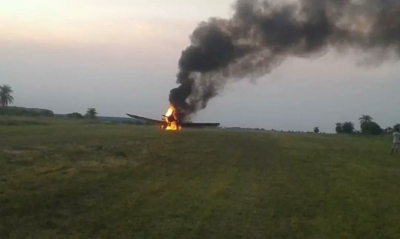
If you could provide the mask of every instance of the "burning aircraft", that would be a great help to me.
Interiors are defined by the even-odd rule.
[[[258,0],[237,0],[233,6],[233,14],[228,18],[213,17],[199,23],[190,35],[190,44],[181,52],[176,79],[177,86],[170,90],[169,97],[170,106],[162,120],[155,120],[132,115],[128,116],[154,124],[159,124],[162,129],[171,130],[179,130],[183,127],[214,127],[220,124],[204,124],[188,123],[188,119],[200,111],[206,108],[211,99],[219,95],[226,85],[241,80],[257,80],[267,75],[289,58],[309,58],[320,57],[332,50],[342,53],[352,49],[361,54],[360,62],[378,66],[386,60],[400,59],[400,0],[308,0],[286,1]]]
[[[217,127],[221,124],[217,123],[196,123],[181,121],[178,116],[178,112],[174,106],[170,105],[167,110],[166,114],[162,116],[162,120],[157,120],[143,117],[135,115],[127,114],[129,117],[144,121],[148,124],[155,125],[159,125],[161,130],[178,131],[183,129],[181,128],[196,128],[213,127]]]

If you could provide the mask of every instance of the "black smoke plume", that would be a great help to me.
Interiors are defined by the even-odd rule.
[[[206,22],[201,22],[191,35],[191,45],[184,50],[179,61],[179,72],[177,76],[178,87],[170,91],[170,103],[184,113],[181,120],[206,107],[209,100],[216,96],[228,81],[233,81],[243,79],[256,79],[267,74],[281,63],[286,57],[306,57],[321,56],[330,49],[343,50],[351,48],[377,56],[376,61],[381,61],[391,54],[400,57],[400,0],[302,0],[292,3],[282,3],[282,1],[238,0],[234,6],[234,13],[231,19],[224,19],[212,18]]]

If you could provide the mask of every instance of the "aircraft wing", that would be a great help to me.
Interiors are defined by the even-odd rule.
[[[195,128],[212,127],[217,127],[221,124],[219,123],[194,123],[184,122],[179,124],[181,125],[179,126],[186,128]],[[129,117],[134,118],[138,120],[146,121],[147,124],[158,125],[162,125],[167,123],[164,121],[152,119],[135,115],[127,114]]]
[[[139,120],[146,121],[146,123],[151,124],[158,125],[165,124],[165,122],[164,121],[152,119],[139,116],[135,115],[127,114],[129,117]]]

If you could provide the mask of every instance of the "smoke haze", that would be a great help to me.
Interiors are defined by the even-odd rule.
[[[238,0],[234,5],[234,13],[231,19],[212,18],[206,22],[201,22],[191,35],[191,45],[184,50],[179,61],[179,71],[177,75],[178,87],[170,91],[170,102],[184,113],[182,118],[188,118],[193,114],[206,107],[210,99],[218,95],[226,83],[243,79],[253,80],[268,74],[288,57],[300,57],[305,58],[322,56],[330,49],[341,51],[348,49],[354,49],[369,54],[368,60],[363,63],[377,64],[393,56],[400,57],[400,2],[395,0],[301,0],[294,3],[272,3],[272,1],[248,0]]]

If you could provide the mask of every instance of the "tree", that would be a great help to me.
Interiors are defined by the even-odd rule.
[[[365,124],[373,121],[373,118],[371,116],[367,115],[363,115],[359,118],[360,124],[360,128],[362,128]]]
[[[86,116],[90,118],[91,119],[95,119],[97,115],[96,109],[94,108],[89,108],[87,111]]]
[[[338,133],[342,133],[342,123],[336,123],[336,129],[335,127],[336,133],[340,134]]]
[[[382,133],[383,133],[383,129],[375,122],[369,121],[371,122],[366,122],[362,125],[361,132],[364,134],[378,135]]]
[[[13,93],[13,91],[10,86],[6,85],[2,85],[4,86],[0,86],[0,99],[2,107],[6,107],[10,104],[12,104],[14,99],[11,93]]]
[[[400,130],[400,124],[396,124],[393,128],[393,130]]]
[[[348,134],[349,134],[353,133],[355,129],[354,124],[355,123],[349,122],[344,122],[342,125],[342,132]]]
[[[314,133],[318,134],[320,132],[319,127],[315,127],[314,129]]]

